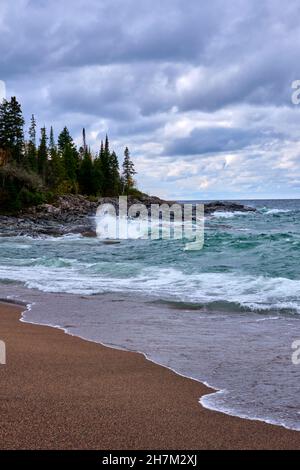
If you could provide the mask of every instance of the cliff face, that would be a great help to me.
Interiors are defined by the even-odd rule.
[[[49,235],[58,236],[70,233],[80,233],[86,236],[95,236],[95,222],[94,218],[99,205],[105,203],[113,204],[118,214],[118,198],[101,198],[91,201],[87,197],[78,195],[68,195],[59,197],[53,204],[44,204],[21,211],[18,215],[13,217],[0,215],[0,235],[27,235],[34,236]],[[239,204],[231,202],[212,202],[205,205],[205,214],[208,215],[218,211],[237,211],[241,212],[250,211],[255,211],[255,209]],[[165,204],[172,205],[175,201],[164,201],[159,198],[144,195],[138,198],[128,196],[128,208],[133,204],[144,204],[150,210],[152,204]]]

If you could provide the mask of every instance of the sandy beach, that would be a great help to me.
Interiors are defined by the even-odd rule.
[[[115,350],[68,335],[54,328],[28,324],[20,322],[22,307],[1,303],[0,308],[0,339],[6,342],[7,364],[0,366],[1,388],[0,449],[178,449],[300,449],[300,433],[259,422],[245,420],[206,410],[198,404],[200,396],[209,393],[209,389],[200,383],[181,377],[162,367],[149,362],[140,354]]]

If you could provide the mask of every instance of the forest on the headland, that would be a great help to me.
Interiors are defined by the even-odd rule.
[[[111,151],[108,136],[99,145],[99,153],[92,152],[87,142],[85,129],[82,130],[82,143],[78,148],[66,126],[55,140],[53,126],[48,130],[43,126],[38,133],[35,116],[33,114],[27,132],[28,137],[25,138],[25,123],[21,106],[15,96],[9,100],[3,100],[0,104],[0,207],[2,212],[18,211],[24,207],[39,204],[50,201],[57,196],[64,194],[82,194],[90,197],[127,195],[139,193],[135,186],[134,176],[136,172],[127,147],[124,152],[123,164],[120,169],[118,157],[115,152]]]

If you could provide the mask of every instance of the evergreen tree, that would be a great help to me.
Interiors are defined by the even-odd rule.
[[[115,195],[119,195],[121,189],[121,185],[119,167],[119,162],[116,153],[113,151],[111,155],[110,163],[111,169],[111,183],[112,195],[117,196]]]
[[[120,180],[118,159],[114,151],[112,154],[110,151],[110,146],[108,137],[106,134],[105,145],[101,141],[100,157],[99,155],[101,165],[102,185],[101,194],[104,196],[116,196],[119,192]]]
[[[65,179],[75,183],[77,178],[77,171],[79,167],[79,156],[76,147],[72,138],[66,126],[61,133],[58,138],[58,150],[63,162]]]
[[[23,131],[25,121],[23,117],[22,112],[21,106],[16,99],[16,97],[12,97],[10,103],[11,124],[12,128],[13,140],[13,147],[12,154],[13,158],[17,163],[21,164],[24,156],[24,129]]]
[[[49,145],[49,155],[50,159],[48,162],[48,169],[47,182],[51,188],[56,188],[63,179],[64,173],[63,165],[62,160],[59,155],[57,147],[55,142],[54,137],[53,127],[51,126],[50,132]]]
[[[85,154],[81,163],[79,171],[79,186],[82,193],[88,195],[94,194],[93,169],[93,164],[91,154],[86,150]]]
[[[104,154],[104,147],[103,140],[101,140],[100,153],[100,158],[102,158]]]
[[[106,155],[109,155],[110,153],[110,146],[109,141],[107,133],[106,135],[105,144],[104,151]]]
[[[62,154],[64,166],[64,170],[66,178],[70,180],[71,182],[75,182],[76,178],[76,161],[74,153],[74,149],[72,148],[70,144],[67,144],[64,149]]]
[[[83,128],[83,149],[85,155],[87,152],[86,136],[85,128]]]
[[[133,178],[136,173],[134,166],[134,164],[131,159],[130,157],[130,153],[128,147],[126,147],[124,154],[123,170],[122,177],[123,175],[124,187],[124,192],[128,195],[130,191],[134,186],[134,180]]]
[[[71,148],[75,148],[75,145],[72,137],[71,136],[67,127],[64,127],[64,128],[58,137],[58,149],[61,154],[63,153],[66,146],[70,146]]]
[[[50,156],[55,152],[57,151],[57,148],[55,143],[53,127],[51,126],[50,130],[49,145]]]
[[[101,192],[102,196],[110,196],[111,194],[111,178],[110,157],[110,153],[108,136],[106,134],[105,144],[104,146],[102,141],[101,146],[99,158],[100,158],[100,162],[102,178],[102,185]]]
[[[93,190],[93,194],[98,195],[103,195],[103,179],[102,166],[101,149],[100,151],[100,155],[94,160],[93,165],[92,184]],[[103,152],[103,147],[102,150]]]
[[[117,196],[122,191],[129,194],[134,185],[134,177],[136,173],[127,147],[122,170],[122,176],[120,176],[119,162],[116,153],[110,150],[110,144],[107,134],[104,143],[102,140],[99,154],[95,159],[86,141],[86,130],[82,129],[82,146],[78,150],[66,126],[60,134],[56,145],[52,126],[50,131],[49,145],[45,126],[41,130],[40,142],[37,148],[36,127],[36,122],[33,114],[28,132],[29,138],[25,145],[23,132],[24,122],[21,106],[13,96],[9,101],[5,100],[0,105],[0,205],[16,210],[24,205],[36,204],[46,201],[48,196],[46,190],[50,189],[55,194],[66,194],[80,190],[85,195]]]
[[[12,97],[10,101],[4,100],[0,106],[0,148],[8,152],[10,156],[10,158],[18,164],[22,164],[24,155],[24,130],[23,132],[24,122],[21,106],[18,102],[15,97]]]
[[[29,139],[27,147],[26,156],[26,165],[27,169],[36,172],[37,170],[37,158],[36,137],[36,123],[34,115],[32,115],[31,120],[31,124],[29,130]]]
[[[50,129],[49,146],[50,153],[52,152],[50,151],[56,150],[56,146],[54,136],[53,126],[51,126]]]
[[[86,133],[84,128],[83,127],[82,134],[82,146],[80,146],[79,151],[79,160],[82,161],[87,153],[91,154],[90,150],[87,145],[86,140]]]
[[[9,103],[8,101],[4,99],[1,104],[0,107],[0,148],[4,150],[6,150],[10,148],[12,144],[13,139],[11,131],[10,121],[9,108]]]
[[[46,181],[47,171],[48,156],[47,139],[46,129],[44,126],[41,130],[40,144],[38,150],[38,171],[44,182]]]

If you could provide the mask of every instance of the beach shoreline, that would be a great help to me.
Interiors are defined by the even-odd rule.
[[[1,449],[97,449],[101,450],[176,449],[300,449],[300,433],[260,422],[241,419],[205,409],[199,403],[200,397],[210,392],[209,388],[194,380],[185,378],[166,368],[149,361],[140,353],[121,351],[72,336],[52,327],[35,325],[20,321],[23,307],[10,303],[0,303],[0,323],[1,339],[6,343],[7,365],[0,365],[1,383]]]

